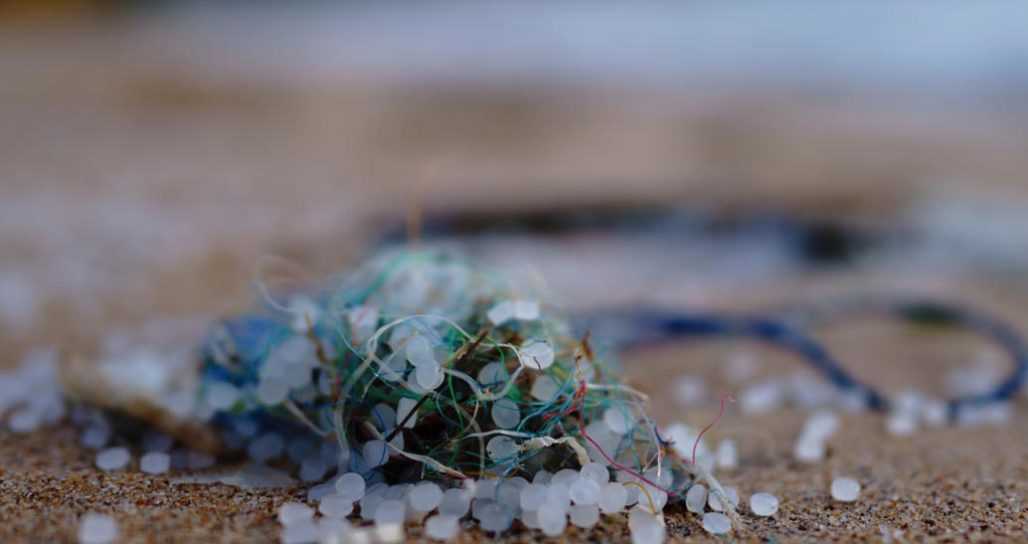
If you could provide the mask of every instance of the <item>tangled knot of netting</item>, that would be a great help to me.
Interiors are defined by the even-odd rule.
[[[226,441],[260,456],[259,444],[271,431],[284,438],[315,435],[321,448],[333,453],[309,474],[327,476],[333,471],[360,473],[367,482],[454,481],[520,477],[531,481],[539,472],[554,473],[567,468],[604,471],[603,483],[612,474],[639,503],[655,513],[696,478],[705,481],[718,496],[724,493],[695,452],[700,433],[681,428],[661,434],[645,411],[646,396],[623,383],[613,358],[586,336],[574,336],[567,321],[541,300],[540,294],[519,289],[499,274],[476,266],[461,255],[442,249],[396,249],[379,254],[351,273],[315,293],[293,294],[287,303],[272,302],[268,311],[223,322],[202,346],[202,395],[208,417],[226,431]]]

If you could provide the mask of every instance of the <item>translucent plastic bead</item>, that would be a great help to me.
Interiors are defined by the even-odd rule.
[[[629,527],[633,544],[661,544],[665,538],[665,527],[657,517],[639,508],[634,508],[629,515]]]
[[[228,383],[222,382],[214,381],[206,384],[206,400],[209,405],[216,410],[226,410],[236,403],[241,395],[239,389]]]
[[[491,413],[492,418],[497,427],[504,429],[511,429],[517,426],[521,420],[520,410],[517,404],[511,399],[503,398],[494,402],[492,406]]]
[[[546,497],[547,489],[545,485],[533,483],[523,488],[520,493],[520,506],[523,511],[536,511],[541,507]]]
[[[831,496],[836,500],[842,502],[852,502],[857,500],[861,487],[858,481],[851,478],[845,477],[834,478],[831,484]]]
[[[329,494],[321,499],[318,510],[323,516],[337,518],[343,518],[351,514],[353,510],[353,501],[346,497],[341,496],[337,494]]]
[[[727,534],[731,529],[731,522],[727,515],[716,512],[710,512],[703,515],[702,524],[704,530],[711,534],[718,535]]]
[[[100,451],[96,457],[96,464],[99,469],[106,471],[110,471],[119,470],[127,466],[131,459],[129,451],[125,448],[118,447]]]
[[[78,529],[78,540],[80,544],[108,544],[117,540],[119,531],[117,523],[112,517],[102,514],[90,512],[83,515],[80,521]]]
[[[581,528],[591,528],[599,521],[599,510],[597,506],[593,505],[575,505],[570,508],[569,513],[571,523]]]
[[[504,365],[498,362],[492,362],[482,367],[477,376],[478,382],[484,387],[494,388],[502,387],[508,381],[509,376]]]
[[[304,544],[317,541],[321,535],[318,525],[313,519],[305,519],[285,526],[280,535],[280,540],[282,544]]]
[[[396,413],[397,423],[402,423],[404,428],[414,428],[417,421],[417,414],[410,415],[418,402],[414,399],[403,397],[398,402]]]
[[[85,447],[92,449],[100,449],[107,445],[111,436],[111,431],[108,425],[91,425],[84,430],[80,438],[80,443]]]
[[[427,536],[435,540],[450,540],[454,538],[459,531],[459,527],[458,518],[451,515],[440,514],[428,518],[425,523],[425,531]]]
[[[351,472],[343,475],[336,479],[335,488],[338,495],[352,502],[359,500],[365,495],[366,485],[364,478],[359,474]]]
[[[443,493],[437,484],[430,482],[423,482],[414,486],[409,493],[408,497],[408,501],[414,511],[421,512],[429,512],[435,509],[440,503],[442,499]]]
[[[362,446],[362,453],[364,460],[370,468],[374,468],[383,464],[388,460],[389,452],[386,442],[379,440],[370,440]]]
[[[438,364],[418,366],[415,373],[416,382],[419,386],[427,391],[432,391],[439,387],[443,382],[445,376]]]
[[[588,478],[600,484],[607,484],[610,480],[610,473],[606,465],[594,462],[584,465],[580,471],[580,477]]]
[[[708,506],[713,510],[720,512],[730,509],[724,505],[715,493],[711,492],[708,495]],[[733,487],[724,487],[724,492],[731,504],[731,508],[735,508],[738,504],[739,500],[738,491]]]
[[[296,502],[286,502],[281,505],[278,510],[278,521],[284,525],[288,525],[313,519],[314,510],[308,506],[304,504]]]
[[[702,514],[707,501],[708,492],[706,487],[702,484],[694,484],[689,489],[686,495],[686,506],[689,511],[695,513]]]
[[[428,339],[421,335],[416,335],[407,342],[405,351],[408,361],[416,367],[429,366],[438,366],[432,346]]]
[[[167,472],[170,467],[170,457],[167,453],[159,452],[150,452],[143,455],[140,460],[140,470],[145,473],[152,474],[161,474]]]
[[[515,314],[515,307],[513,301],[504,301],[495,305],[487,311],[487,317],[491,323],[496,326],[500,326],[514,318]]]
[[[738,467],[738,455],[735,440],[727,439],[720,442],[715,455],[717,467],[723,469],[733,469]]]
[[[482,507],[479,517],[480,527],[485,531],[496,533],[502,533],[511,527],[513,520],[513,512],[506,506],[497,502],[491,501]]]
[[[444,492],[438,508],[440,514],[460,518],[466,515],[470,507],[470,498],[466,490],[456,489],[449,489]]]
[[[547,342],[531,342],[521,347],[520,351],[523,363],[529,368],[539,370],[544,370],[553,364],[555,356],[553,349]]]
[[[768,493],[760,492],[752,495],[750,499],[750,509],[755,515],[763,517],[772,516],[777,512],[779,504],[777,497]]]
[[[381,432],[388,432],[395,428],[397,421],[397,412],[390,406],[383,403],[378,403],[371,411],[371,421]]]
[[[280,404],[285,400],[289,392],[289,386],[285,383],[277,379],[268,377],[263,377],[259,383],[256,390],[257,399],[260,403],[268,406],[272,406]]]
[[[405,505],[402,500],[388,499],[379,503],[374,513],[373,520],[377,526],[396,525],[403,524],[406,514]]]
[[[628,497],[628,492],[624,485],[620,483],[608,483],[602,486],[600,497],[598,503],[599,507],[603,513],[610,514],[621,512],[625,508]]]
[[[600,493],[600,485],[595,480],[580,477],[572,484],[569,491],[569,495],[571,499],[575,504],[584,505],[593,505],[597,503]]]
[[[555,537],[561,535],[565,530],[567,523],[567,518],[566,513],[562,510],[548,508],[544,508],[537,511],[537,517],[540,528],[544,534],[551,537]]]
[[[540,307],[538,302],[527,300],[518,300],[513,302],[513,317],[522,321],[530,321],[538,319],[540,315]]]
[[[509,437],[500,435],[490,439],[486,446],[486,450],[490,458],[497,461],[514,456],[518,452],[518,447],[515,441]]]
[[[530,393],[533,398],[540,401],[544,401],[548,402],[553,400],[560,390],[560,383],[554,378],[546,374],[539,374],[534,381]]]

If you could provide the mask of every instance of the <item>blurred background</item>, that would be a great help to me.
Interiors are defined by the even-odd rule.
[[[377,242],[413,223],[458,232],[474,253],[545,279],[559,305],[579,309],[618,303],[750,309],[839,293],[903,290],[968,299],[1014,316],[1025,306],[1028,257],[1028,187],[1023,180],[1028,160],[1028,6],[1012,2],[712,2],[236,2],[37,0],[0,2],[0,339],[9,364],[29,345],[85,346],[111,329],[154,317],[215,316],[251,305],[253,275],[260,255],[284,255],[316,279],[341,270]]]

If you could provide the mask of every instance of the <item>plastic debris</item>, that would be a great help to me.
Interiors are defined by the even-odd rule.
[[[80,544],[109,544],[117,540],[119,532],[118,526],[115,520],[110,516],[97,513],[91,512],[83,515],[80,521],[78,531],[78,540]]]
[[[852,502],[856,501],[860,492],[861,488],[860,484],[854,479],[847,477],[838,477],[832,481],[830,490],[832,498],[841,502]]]

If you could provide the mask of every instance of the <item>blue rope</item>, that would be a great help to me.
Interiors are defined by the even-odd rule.
[[[840,390],[863,399],[866,406],[874,410],[883,410],[887,408],[887,399],[876,390],[852,377],[819,342],[781,320],[757,317],[735,317],[724,315],[692,313],[649,308],[632,309],[594,314],[581,323],[592,330],[611,331],[615,343],[625,350],[645,344],[663,341],[710,337],[746,337],[755,339],[794,353],[807,362]]]
[[[1028,381],[1028,345],[1012,327],[998,319],[952,303],[917,299],[865,299],[859,301],[832,305],[826,310],[822,308],[807,309],[789,318],[750,317],[644,308],[617,310],[596,313],[581,321],[580,326],[599,332],[625,350],[653,342],[710,337],[750,337],[794,353],[808,363],[839,390],[862,398],[869,409],[880,411],[887,410],[889,406],[887,398],[874,388],[853,378],[835,358],[817,341],[803,332],[800,326],[832,321],[843,315],[850,316],[860,313],[879,313],[919,323],[962,327],[990,339],[1001,347],[1013,361],[1013,368],[1010,374],[988,392],[951,399],[946,403],[949,419],[955,419],[962,408],[979,406],[1010,401]]]
[[[1015,328],[1002,320],[966,306],[951,302],[899,296],[889,297],[863,297],[834,302],[802,311],[794,316],[804,323],[810,325],[831,323],[843,317],[849,318],[858,315],[882,315],[901,319],[918,324],[960,327],[988,339],[1004,350],[1012,363],[1011,372],[988,392],[955,398],[946,403],[951,420],[956,417],[961,408],[1007,402],[1013,399],[1028,381],[1028,345]]]

